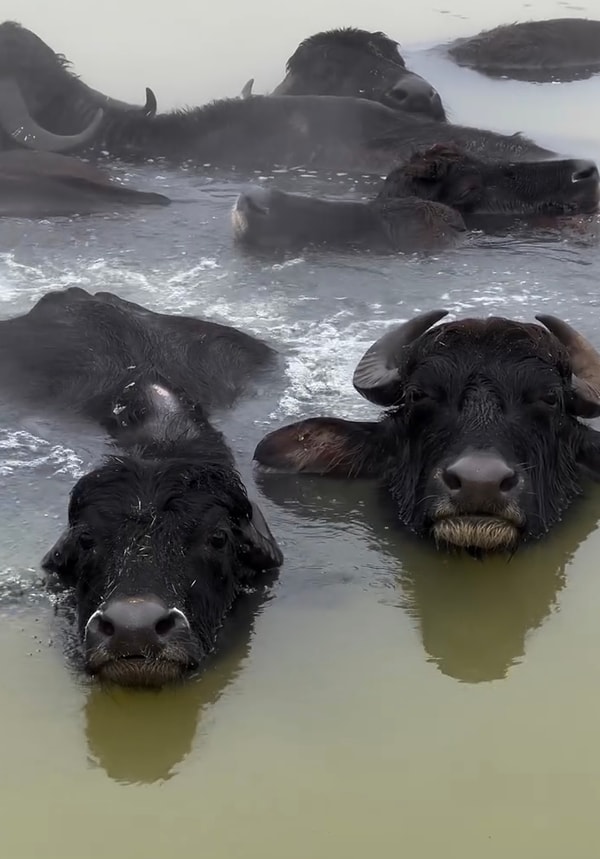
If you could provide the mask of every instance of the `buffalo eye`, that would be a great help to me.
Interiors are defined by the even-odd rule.
[[[409,391],[407,397],[408,403],[412,405],[423,401],[427,398],[427,394],[423,390],[415,388]]]
[[[211,547],[216,549],[220,549],[224,548],[227,543],[228,539],[228,535],[226,531],[222,529],[216,529],[210,534],[208,541]]]
[[[556,391],[551,390],[546,392],[540,397],[540,401],[546,405],[551,407],[555,407],[559,401],[558,395]]]
[[[90,550],[94,548],[94,539],[90,533],[85,531],[78,534],[78,541],[80,546],[85,550]]]
[[[437,403],[445,401],[444,393],[436,387],[425,389],[416,386],[407,388],[405,395],[407,405],[411,406],[425,404],[432,401]]]

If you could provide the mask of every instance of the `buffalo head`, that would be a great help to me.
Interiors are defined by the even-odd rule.
[[[415,153],[410,159],[389,174],[380,193],[381,197],[397,197],[403,194],[442,203],[457,209],[464,215],[564,215],[595,212],[598,204],[599,182],[598,170],[594,162],[580,159],[562,159],[516,162],[480,159],[457,146],[437,144],[429,149]]]
[[[440,96],[430,84],[418,75],[408,70],[398,50],[398,44],[381,32],[373,32],[352,28],[344,28],[316,34],[304,40],[288,60],[285,78],[273,92],[278,95],[334,95],[359,97],[379,101],[391,107],[412,113],[423,114],[437,120],[445,120],[445,113]]]
[[[85,664],[89,673],[121,685],[160,686],[187,676],[213,648],[216,635],[236,597],[246,588],[252,588],[260,572],[279,567],[283,557],[258,506],[250,500],[220,434],[207,423],[204,415],[163,384],[130,385],[112,408],[114,419],[105,423],[122,450],[79,480],[71,493],[66,530],[41,563],[46,570],[56,575],[63,584],[74,589]]]
[[[581,490],[583,474],[600,474],[600,435],[579,420],[600,415],[600,356],[582,336],[563,321],[551,316],[537,316],[545,327],[502,318],[466,319],[432,327],[447,311],[434,311],[420,315],[383,336],[366,352],[354,372],[353,385],[364,397],[387,410],[380,422],[353,422],[332,418],[307,419],[269,434],[257,447],[254,458],[264,466],[291,471],[351,477],[383,477],[404,526],[445,546],[462,547],[476,554],[492,551],[512,551],[526,540],[538,538],[558,521]]]

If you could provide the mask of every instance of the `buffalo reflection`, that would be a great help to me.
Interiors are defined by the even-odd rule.
[[[205,668],[201,676],[178,687],[152,691],[129,690],[95,685],[89,690],[84,707],[85,728],[90,762],[104,770],[110,779],[122,783],[150,783],[171,778],[190,752],[202,718],[219,699],[241,671],[250,651],[254,623],[258,614],[268,599],[267,583],[262,591],[244,596],[229,617],[217,644],[217,654]]]
[[[423,645],[430,661],[445,675],[469,683],[498,680],[506,677],[512,666],[524,660],[528,634],[540,627],[558,606],[559,594],[565,586],[565,572],[577,549],[597,527],[600,507],[600,487],[589,487],[586,496],[574,505],[563,523],[539,542],[524,547],[512,557],[490,557],[480,562],[464,555],[444,555],[429,544],[399,529],[392,516],[381,503],[380,490],[370,481],[340,482],[328,478],[262,473],[256,476],[264,494],[304,518],[340,523],[360,523],[361,534],[367,533],[373,549],[391,555],[398,563],[397,581],[402,595],[390,597],[386,589],[384,599],[401,607],[418,625]]]

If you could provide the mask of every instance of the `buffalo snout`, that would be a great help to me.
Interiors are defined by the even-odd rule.
[[[598,169],[594,161],[587,160],[579,160],[574,163],[575,169],[572,174],[571,178],[573,183],[598,183],[599,179]]]
[[[519,471],[508,463],[501,454],[494,450],[472,450],[463,451],[436,472],[437,500],[432,509],[432,533],[437,542],[456,547],[461,547],[474,552],[511,551],[518,545],[525,518],[518,501],[523,482]]]
[[[415,74],[403,75],[399,80],[385,95],[382,101],[390,107],[403,110],[410,113],[423,114],[437,120],[445,120],[445,113],[440,95],[426,80]]]
[[[444,488],[456,504],[464,503],[470,507],[477,504],[486,505],[503,504],[513,493],[519,482],[516,471],[508,465],[501,456],[490,453],[471,452],[460,456],[443,469],[440,476]]]
[[[173,607],[169,608],[163,601],[154,596],[130,596],[114,598],[92,614],[86,625],[84,635],[84,646],[88,669],[102,679],[115,680],[122,684],[135,685],[161,685],[168,679],[176,679],[196,663],[192,655],[193,647],[190,624],[183,611]]]

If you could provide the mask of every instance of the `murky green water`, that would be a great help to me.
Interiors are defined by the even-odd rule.
[[[546,541],[511,559],[481,563],[442,556],[391,529],[371,487],[269,476],[257,482],[262,504],[287,556],[280,578],[262,600],[240,606],[220,655],[200,680],[178,690],[144,694],[91,688],[66,662],[62,640],[66,626],[36,585],[36,563],[62,526],[67,494],[76,477],[99,453],[94,443],[37,426],[18,431],[6,414],[0,422],[0,570],[0,856],[4,859],[147,859],[175,855],[230,859],[384,859],[405,855],[411,859],[588,859],[595,855],[600,793],[600,534],[600,490],[593,490]],[[78,283],[92,290],[109,289],[153,307],[213,316],[274,339],[289,357],[281,388],[245,405],[222,423],[251,486],[250,454],[264,431],[305,414],[333,413],[358,419],[376,412],[351,391],[353,363],[388,322],[441,304],[455,312],[504,313],[531,320],[540,309],[564,315],[600,344],[600,247],[577,236],[481,241],[429,260],[307,254],[281,264],[249,258],[232,248],[227,215],[239,186],[145,167],[135,175],[178,196],[197,195],[195,204],[151,214],[32,224],[0,223],[0,309],[2,317],[26,310],[48,288]],[[277,83],[284,61],[300,38],[323,28],[351,24],[385,30],[408,46],[438,41],[518,18],[600,13],[600,7],[510,0],[499,7],[466,0],[420,4],[306,2],[294,8],[267,2],[207,7],[177,0],[167,7],[136,3],[0,0],[0,18],[17,18],[67,54],[87,81],[119,97],[136,99],[147,83],[155,87],[161,107],[231,94],[253,74],[258,92]],[[410,62],[438,88],[456,120],[532,134],[541,142],[600,160],[599,79],[558,88],[486,80],[415,51]]]

